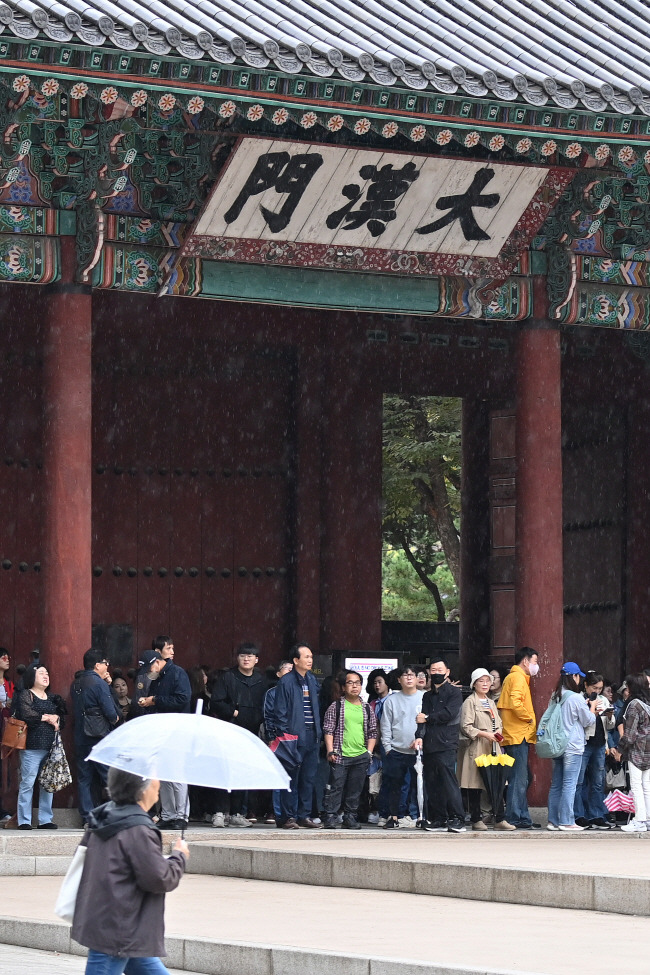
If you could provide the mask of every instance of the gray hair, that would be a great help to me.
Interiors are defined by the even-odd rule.
[[[110,768],[108,772],[107,786],[110,797],[118,806],[124,805],[137,804],[150,784],[152,780],[117,768]]]

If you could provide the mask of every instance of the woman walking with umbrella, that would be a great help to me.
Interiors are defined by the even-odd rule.
[[[485,668],[478,668],[472,672],[470,682],[473,692],[464,702],[461,710],[460,727],[461,735],[469,740],[468,747],[459,750],[459,783],[461,788],[467,789],[473,831],[483,830],[487,828],[481,816],[481,792],[485,790],[492,805],[496,830],[512,830],[516,828],[506,821],[503,797],[507,775],[507,767],[498,763],[479,767],[476,760],[484,756],[498,756],[502,754],[499,742],[502,737],[502,721],[495,703],[489,696],[493,678]]]
[[[112,800],[90,812],[89,825],[81,844],[88,846],[77,897],[71,933],[77,942],[89,948],[86,975],[164,975],[167,971],[159,957],[165,955],[164,938],[164,894],[178,887],[190,852],[183,839],[178,838],[169,857],[162,856],[162,836],[147,813],[158,800],[160,782],[111,767],[108,775],[108,789]]]

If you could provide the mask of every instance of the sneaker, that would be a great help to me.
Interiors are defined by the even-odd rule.
[[[516,827],[505,820],[501,820],[501,821],[494,823],[494,830],[507,831],[512,831],[516,829]]]
[[[377,821],[376,825],[381,828],[385,827],[387,822],[387,819],[383,817],[379,817]]]
[[[403,817],[398,820],[399,826],[403,828],[415,828],[416,821],[411,818],[412,817],[408,816]]]
[[[327,816],[323,825],[323,829],[338,829],[339,825],[337,817],[333,815]]]
[[[176,829],[176,820],[164,820],[160,819],[156,824],[157,828],[161,830],[172,830]]]
[[[579,825],[576,823],[574,824],[568,824],[560,825],[556,828],[560,831],[579,832],[584,831],[585,827]]]
[[[644,822],[637,821],[633,819],[628,824],[621,826],[621,830],[625,832],[643,832],[648,830]]]
[[[605,831],[616,828],[603,817],[601,817],[591,821],[590,826],[592,829]]]
[[[399,828],[399,822],[391,817],[386,821],[386,822],[383,828],[386,829],[395,829]]]
[[[7,812],[2,812],[0,815],[0,824],[7,822],[12,819],[12,817],[11,813]]]
[[[344,829],[360,830],[362,827],[358,821],[355,816],[349,815],[351,816],[344,816],[342,825]]]
[[[213,827],[218,828],[225,828],[225,818],[224,813],[220,812],[216,812],[211,818],[211,823]]]
[[[575,822],[578,825],[584,829],[589,829],[591,825],[590,821],[584,817],[578,817]]]
[[[316,825],[322,825],[322,820],[319,816],[315,816],[311,818],[312,823]]]
[[[426,831],[439,832],[447,832],[447,823],[442,821],[432,821],[426,824]]]
[[[485,823],[481,820],[480,820],[472,824],[472,831],[487,831],[487,827]]]
[[[212,814],[210,814],[206,812],[203,816],[203,821],[208,824],[212,823],[213,818]]]
[[[243,815],[239,814],[235,814],[230,816],[229,826],[239,828],[246,828],[250,827],[250,823]]]
[[[549,831],[556,831],[558,830],[558,826],[550,822],[547,825],[546,829]]]
[[[51,821],[50,822],[38,825],[37,828],[44,830],[54,830],[58,829],[57,824]]]
[[[453,833],[460,833],[466,831],[466,827],[463,821],[459,819],[452,819],[448,821],[447,830]]]
[[[22,823],[24,824],[19,824],[17,828],[20,830],[32,830],[32,825],[27,823]]]
[[[377,825],[379,824],[380,817],[378,812],[371,812],[368,816],[368,824]]]
[[[189,824],[187,820],[180,818],[175,821],[175,829],[183,831],[188,829]]]

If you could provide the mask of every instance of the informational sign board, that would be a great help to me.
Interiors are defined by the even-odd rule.
[[[368,695],[368,689],[366,685],[368,674],[375,669],[381,668],[388,672],[398,666],[398,658],[391,658],[349,657],[345,659],[345,668],[354,670],[361,674],[363,681],[362,695],[366,700]]]

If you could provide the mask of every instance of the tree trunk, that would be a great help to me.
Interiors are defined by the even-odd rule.
[[[415,557],[409,545],[405,535],[399,534],[398,540],[405,554],[407,559],[424,585],[431,594],[435,602],[438,615],[438,622],[446,622],[446,615],[438,587],[429,577]]]
[[[438,533],[445,555],[448,566],[457,587],[460,587],[460,542],[458,533],[452,517],[442,465],[438,462],[429,465],[429,483],[419,478],[415,478],[413,482],[416,489],[421,497],[424,509],[433,522]]]

